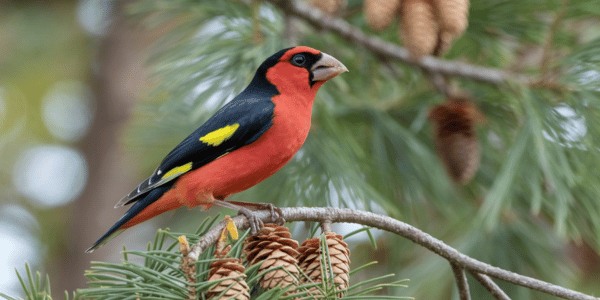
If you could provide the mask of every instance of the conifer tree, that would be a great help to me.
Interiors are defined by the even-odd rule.
[[[412,0],[389,1],[347,0],[326,9],[317,4],[326,1],[240,0],[216,1],[158,0],[133,2],[128,8],[131,18],[152,27],[176,23],[159,44],[151,64],[155,68],[158,80],[150,97],[141,103],[125,137],[130,149],[146,149],[140,164],[149,172],[166,151],[244,87],[265,55],[295,44],[309,45],[337,56],[351,71],[320,90],[315,103],[311,132],[301,152],[283,170],[260,185],[238,196],[246,201],[270,202],[282,207],[319,206],[344,207],[374,211],[405,222],[423,230],[465,254],[495,266],[591,294],[600,293],[596,280],[600,272],[600,179],[595,168],[600,165],[600,7],[596,0],[515,1],[507,0],[476,1]],[[457,294],[455,280],[448,262],[401,238],[384,233],[376,236],[376,258],[370,245],[349,242],[353,265],[382,260],[378,272],[359,275],[366,279],[394,272],[397,278],[411,278],[408,287],[393,281],[381,293],[425,299],[448,299]],[[122,269],[128,283],[134,284],[135,275],[164,271],[165,263],[178,264],[179,253],[161,244],[168,237],[175,239],[176,233],[163,232],[148,251],[128,251],[124,253],[148,258],[144,269],[128,269],[101,263],[95,265],[96,271],[106,268]],[[180,270],[170,270],[161,285],[154,286],[156,297],[180,298],[187,293],[182,285],[169,282],[171,276],[181,279]],[[544,294],[504,282],[496,282],[513,299],[547,299]],[[485,278],[466,276],[474,299],[489,298],[489,293],[475,281]],[[196,273],[208,273],[213,251],[203,251]],[[248,286],[257,286],[259,267],[246,265]],[[261,297],[295,297],[286,289],[264,291]],[[242,256],[242,242],[233,242],[230,253],[234,259]],[[99,284],[82,291],[89,296],[101,288]],[[315,288],[308,283],[300,288],[308,296]],[[187,215],[182,222],[198,221],[197,216]],[[209,288],[207,282],[197,282],[198,289]],[[342,295],[334,287],[328,297]],[[200,235],[190,235],[190,243],[197,241]],[[351,275],[349,288],[356,284]],[[160,259],[151,254],[160,250]],[[199,233],[208,230],[205,223]]]

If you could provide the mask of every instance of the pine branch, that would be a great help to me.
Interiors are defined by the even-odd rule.
[[[302,221],[348,223],[356,223],[380,229],[397,234],[409,240],[448,260],[449,262],[474,274],[483,274],[534,290],[565,299],[585,300],[600,299],[595,297],[546,282],[499,268],[477,260],[462,253],[430,235],[408,224],[384,215],[380,215],[365,211],[325,207],[318,208],[298,207],[281,208],[283,218],[289,221]],[[192,248],[189,254],[190,259],[197,259],[202,252],[217,241],[225,224],[221,222],[206,233]],[[245,216],[236,216],[233,220],[238,228],[243,229],[248,228],[249,224]],[[268,223],[271,219],[271,211],[256,211],[257,217]],[[493,285],[483,285],[489,289]]]
[[[288,14],[301,18],[316,27],[328,30],[336,33],[342,37],[355,44],[359,44],[368,49],[378,56],[392,59],[416,66],[426,71],[454,76],[459,76],[483,82],[495,84],[499,84],[511,81],[527,85],[532,85],[539,81],[534,78],[526,75],[513,73],[498,69],[484,67],[455,61],[451,61],[440,59],[430,56],[426,56],[418,60],[413,59],[407,50],[392,43],[387,42],[377,37],[368,35],[361,30],[342,19],[326,15],[318,9],[315,9],[304,3],[299,1],[277,0],[266,0]]]
[[[487,289],[488,289],[494,298],[500,300],[510,300],[510,296],[509,298],[500,287],[487,276],[480,273],[474,272],[471,274]]]
[[[461,300],[469,300],[471,299],[468,282],[465,273],[464,269],[458,265],[451,262],[451,266],[454,274],[458,289],[459,293],[459,296]]]

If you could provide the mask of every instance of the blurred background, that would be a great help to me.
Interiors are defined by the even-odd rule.
[[[315,101],[313,127],[303,150],[278,174],[253,189],[233,197],[238,200],[268,202],[283,206],[331,206],[364,209],[384,213],[420,228],[468,255],[500,267],[592,294],[600,294],[600,178],[596,170],[600,163],[600,9],[595,0],[547,1],[473,1],[469,11],[469,29],[454,41],[442,58],[530,76],[533,81],[495,84],[460,75],[445,77],[445,83],[467,95],[483,116],[473,141],[479,145],[481,160],[475,174],[464,182],[454,183],[437,154],[435,129],[428,112],[448,97],[421,68],[384,57],[337,34],[312,27],[302,19],[288,15],[268,1],[220,1],[0,0],[0,293],[22,295],[14,270],[24,271],[25,262],[50,275],[54,293],[85,287],[84,271],[92,260],[119,261],[122,247],[142,250],[160,226],[192,231],[202,219],[219,211],[181,210],[167,214],[129,230],[93,254],[83,253],[125,211],[112,206],[152,171],[168,151],[246,85],[260,61],[282,48],[301,43],[318,48],[340,59],[351,71],[323,87]],[[379,263],[375,271],[410,279],[409,288],[385,292],[427,299],[449,299],[456,296],[452,273],[446,261],[399,237],[376,232],[377,248],[373,249],[365,236],[351,241],[353,265],[376,259]],[[410,44],[398,34],[398,21],[379,31],[366,21],[362,0],[322,1],[339,5],[329,12],[371,35],[402,46]],[[544,299],[548,297],[525,289],[501,284],[514,299]],[[472,282],[474,298],[484,299],[488,294]],[[356,227],[341,224],[336,230],[348,232]],[[297,224],[296,232],[305,232],[304,224]]]

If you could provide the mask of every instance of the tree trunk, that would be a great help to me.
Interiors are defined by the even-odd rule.
[[[131,23],[126,21],[123,15],[123,5],[115,9],[115,18],[107,34],[102,40],[96,56],[96,61],[92,63],[93,73],[92,82],[95,99],[95,112],[94,119],[88,134],[81,143],[80,148],[87,160],[89,173],[87,185],[81,196],[71,205],[72,215],[66,228],[71,231],[63,254],[49,263],[49,270],[56,296],[67,290],[74,290],[85,285],[84,270],[89,268],[90,261],[118,261],[122,244],[120,239],[106,245],[92,254],[87,254],[83,252],[116,221],[124,211],[113,209],[113,205],[137,183],[135,168],[124,154],[120,139],[123,128],[130,116],[133,105],[144,89],[147,76],[144,51],[153,40],[152,34],[140,28],[134,28]]]

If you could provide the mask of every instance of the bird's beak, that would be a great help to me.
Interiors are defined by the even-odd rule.
[[[330,79],[344,72],[348,72],[348,69],[339,61],[330,55],[322,52],[322,57],[312,66],[311,71],[313,75],[313,81],[325,81]]]

